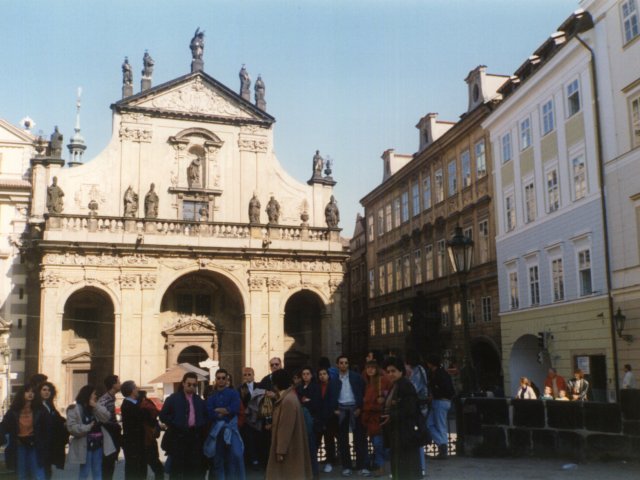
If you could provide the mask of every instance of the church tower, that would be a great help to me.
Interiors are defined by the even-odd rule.
[[[74,129],[74,133],[67,147],[69,150],[71,158],[68,166],[72,167],[77,166],[82,164],[82,156],[87,147],[83,138],[80,132],[80,119],[81,97],[81,86],[78,89],[78,94],[76,106],[77,111],[76,116],[76,124]]]

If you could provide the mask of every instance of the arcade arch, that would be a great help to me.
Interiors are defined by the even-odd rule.
[[[295,293],[288,298],[284,309],[284,332],[286,337],[285,344],[284,364],[287,369],[293,371],[307,365],[316,365],[318,358],[325,354],[322,349],[325,342],[323,335],[323,318],[325,314],[325,305],[318,294],[310,290],[303,289]]]

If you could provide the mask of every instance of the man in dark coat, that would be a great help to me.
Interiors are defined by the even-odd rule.
[[[200,478],[204,475],[204,465],[203,444],[206,433],[207,418],[205,401],[196,393],[198,381],[197,376],[194,372],[187,372],[183,377],[180,390],[170,395],[165,402],[159,416],[161,422],[167,425],[168,429],[163,440],[163,446],[171,459],[171,476],[172,480]]]
[[[102,469],[102,480],[112,480],[116,462],[119,455],[122,439],[121,427],[117,420],[115,412],[116,393],[120,392],[121,384],[118,375],[108,375],[104,380],[104,384],[106,391],[97,401],[108,410],[110,414],[110,420],[102,425],[107,431],[112,440],[116,450],[113,454],[103,456]]]
[[[125,479],[130,480],[144,480],[146,477],[147,469],[144,442],[144,420],[143,413],[138,401],[138,388],[134,381],[125,381],[120,388],[124,398],[121,408],[123,430],[123,447],[125,459]]]

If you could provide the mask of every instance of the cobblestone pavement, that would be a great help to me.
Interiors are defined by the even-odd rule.
[[[452,457],[445,461],[428,461],[427,480],[487,480],[491,479],[510,480],[544,480],[567,479],[592,480],[640,480],[640,462],[624,462],[618,461],[585,463],[566,470],[562,467],[572,463],[561,460],[519,459],[494,459],[459,457]],[[77,480],[77,469],[73,468],[62,472],[55,472],[53,480]],[[344,479],[340,473],[340,467],[336,466],[331,474],[320,473],[320,480],[331,480]],[[248,471],[247,480],[260,480],[264,478],[264,473]],[[119,480],[124,478],[123,471],[124,462],[120,460],[117,466],[115,478]],[[363,478],[354,473],[353,478]]]

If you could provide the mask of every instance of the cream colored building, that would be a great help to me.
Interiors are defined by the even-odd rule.
[[[0,400],[2,406],[6,407],[8,376],[15,376],[18,381],[23,380],[25,365],[25,351],[27,326],[29,322],[27,315],[26,265],[20,255],[27,219],[31,186],[28,177],[29,162],[34,152],[33,147],[35,138],[29,131],[15,126],[0,118],[0,275],[2,279],[0,283],[0,347],[3,370],[0,376]],[[10,358],[11,367],[5,362]]]
[[[214,79],[196,66],[191,73],[133,95],[124,87],[125,98],[113,104],[113,132],[108,146],[93,160],[67,169],[43,152],[32,159],[33,197],[30,220],[34,234],[40,233],[32,253],[40,263],[34,315],[41,319],[33,327],[34,368],[44,372],[60,387],[62,402],[68,402],[84,382],[100,383],[111,371],[150,390],[161,388],[149,381],[177,363],[213,360],[231,371],[238,383],[242,366],[253,366],[258,378],[267,373],[269,357],[283,356],[287,368],[315,362],[320,355],[336,356],[341,344],[341,286],[345,255],[336,225],[328,228],[325,212],[333,194],[333,178],[308,156],[312,178],[305,184],[293,179],[281,166],[273,150],[273,116]],[[64,193],[62,213],[47,210],[47,204],[61,196],[52,185],[54,177]],[[254,194],[260,203],[258,218],[250,222],[250,202]],[[279,202],[279,214],[270,219],[266,211],[271,198]],[[157,197],[149,194],[153,183]]]

